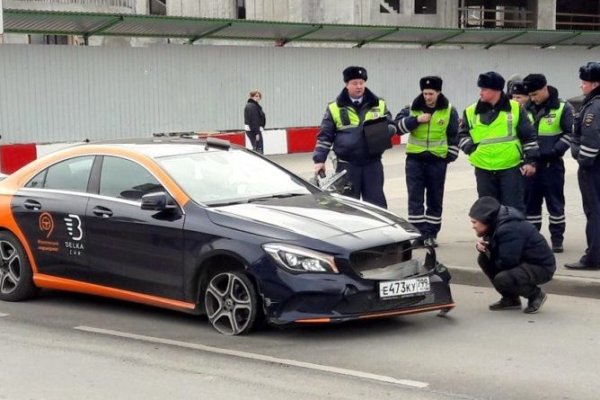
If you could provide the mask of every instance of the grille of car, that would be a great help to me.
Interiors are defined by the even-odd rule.
[[[334,310],[342,314],[359,314],[386,311],[391,311],[424,304],[430,304],[434,302],[434,296],[431,294],[400,298],[387,299],[383,300],[373,293],[370,294],[362,293],[347,298],[335,305]]]
[[[353,270],[362,277],[364,272],[397,264],[411,259],[412,254],[410,241],[405,241],[366,249],[355,252],[350,255],[350,264]]]

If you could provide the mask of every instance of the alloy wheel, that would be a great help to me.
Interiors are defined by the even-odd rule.
[[[254,289],[252,284],[246,276],[239,272],[226,272],[215,275],[210,281],[206,290],[205,299],[206,312],[209,320],[215,329],[226,335],[237,335],[245,333],[252,329],[256,315],[256,298]]]
[[[0,293],[5,294],[10,294],[18,287],[21,277],[21,260],[17,250],[9,241],[0,241]]]

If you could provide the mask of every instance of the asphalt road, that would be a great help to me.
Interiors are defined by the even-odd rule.
[[[598,399],[597,360],[600,356],[598,333],[600,329],[600,300],[551,295],[541,313],[530,316],[519,311],[489,312],[486,306],[498,298],[491,289],[452,285],[458,307],[443,319],[432,313],[341,325],[262,330],[245,337],[227,337],[217,334],[203,318],[110,300],[57,292],[44,292],[37,300],[21,303],[0,303],[0,350],[2,365],[0,376],[0,399],[198,399],[399,399]]]

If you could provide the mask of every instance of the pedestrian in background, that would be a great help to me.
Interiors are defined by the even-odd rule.
[[[571,147],[572,154],[579,164],[578,171],[578,181],[582,197],[583,209],[586,216],[586,231],[587,247],[584,254],[578,262],[569,263],[564,266],[573,269],[600,269],[600,161],[598,157],[600,150],[600,63],[594,62],[589,62],[579,70],[580,85],[584,98],[581,109],[575,118]]]
[[[266,124],[266,118],[262,108],[259,103],[262,98],[262,93],[258,90],[252,90],[249,94],[249,98],[244,109],[244,116],[245,132],[252,145],[252,149],[256,152],[263,154],[264,152],[263,131]]]
[[[386,148],[391,147],[391,138],[396,131],[395,125],[385,102],[366,87],[367,73],[365,68],[357,66],[350,66],[343,70],[343,78],[345,86],[335,101],[329,103],[325,112],[317,138],[316,146],[313,154],[314,168],[315,173],[325,172],[325,163],[328,153],[332,148],[337,158],[337,172],[347,169],[347,174],[351,187],[349,195],[387,209],[387,204],[383,189],[384,181],[384,174],[381,157]],[[373,134],[367,134],[366,126],[375,127],[367,130]]]
[[[556,269],[556,260],[546,240],[533,225],[526,221],[522,213],[512,207],[502,206],[494,197],[484,196],[475,201],[470,210],[469,214],[473,228],[478,238],[476,248],[479,252],[478,263],[483,272],[487,275],[496,290],[502,296],[500,300],[490,305],[489,309],[493,311],[516,309],[521,309],[521,297],[528,298],[528,303],[524,313],[537,313],[546,300],[547,296],[539,286],[551,280]]]
[[[455,161],[458,156],[458,115],[456,110],[441,92],[443,81],[439,76],[424,76],[419,82],[421,93],[413,100],[412,104],[399,112],[395,119],[398,126],[398,133],[402,135],[410,133],[406,149],[406,160],[405,171],[408,196],[408,219],[421,233],[421,238],[416,244],[437,247],[437,235],[441,228],[444,190],[448,163]]]
[[[477,84],[480,89],[480,100],[466,108],[459,130],[459,148],[468,155],[470,163],[475,167],[476,184],[479,197],[490,196],[495,198],[504,205],[511,206],[523,212],[525,212],[523,176],[532,176],[535,172],[535,163],[539,155],[536,132],[531,124],[525,111],[516,101],[510,100],[504,92],[504,78],[498,73],[491,71],[479,75]]]
[[[570,104],[559,98],[558,90],[554,87],[548,85],[546,77],[542,74],[528,74],[523,81],[523,85],[530,98],[526,105],[526,109],[537,132],[537,142],[539,146],[540,157],[536,167],[535,175],[525,178],[526,219],[540,230],[542,223],[542,205],[545,200],[549,216],[549,229],[551,237],[552,250],[556,253],[562,253],[565,228],[566,227],[564,185],[565,181],[565,168],[563,158],[564,153],[569,149],[573,120],[573,108]]]

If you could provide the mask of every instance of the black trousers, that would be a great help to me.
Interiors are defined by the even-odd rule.
[[[496,198],[504,206],[512,206],[525,214],[524,189],[524,179],[518,166],[512,168],[496,171],[489,171],[475,167],[475,172],[478,196],[480,197],[489,196]]]
[[[552,279],[555,269],[550,269],[546,267],[532,264],[522,263],[514,268],[507,270],[501,270],[496,267],[493,261],[484,254],[480,254],[478,258],[478,263],[483,272],[487,275],[496,290],[504,297],[513,298],[522,297],[529,298],[536,295],[539,289],[538,285],[548,282]]]
[[[245,131],[246,135],[250,141],[251,142],[252,148],[255,152],[262,154],[264,154],[263,137],[262,132],[257,134],[255,134],[249,131]],[[258,135],[258,140],[257,138]]]
[[[378,159],[366,164],[355,164],[337,159],[336,173],[345,169],[347,170],[346,175],[351,185],[352,191],[347,195],[364,201],[387,209],[387,203],[383,189],[384,181],[384,174],[382,162]]]
[[[566,222],[564,210],[565,208],[564,185],[565,179],[565,169],[563,159],[558,159],[550,162],[538,163],[534,176],[525,178],[525,186],[526,212],[527,220],[533,224],[540,231],[542,223],[542,204],[545,199],[549,215],[549,228],[552,244],[557,245],[562,245],[564,237]]]
[[[405,170],[406,180],[408,195],[408,221],[416,227],[421,232],[423,239],[432,238],[436,238],[441,228],[444,190],[447,168],[447,162],[443,159],[434,156],[425,158],[408,154],[406,159]]]
[[[587,248],[583,257],[581,258],[580,262],[586,265],[595,267],[600,266],[600,161],[596,160],[592,166],[583,168],[580,166],[578,170],[578,177],[579,185],[582,197],[583,208],[586,218],[586,230]]]

